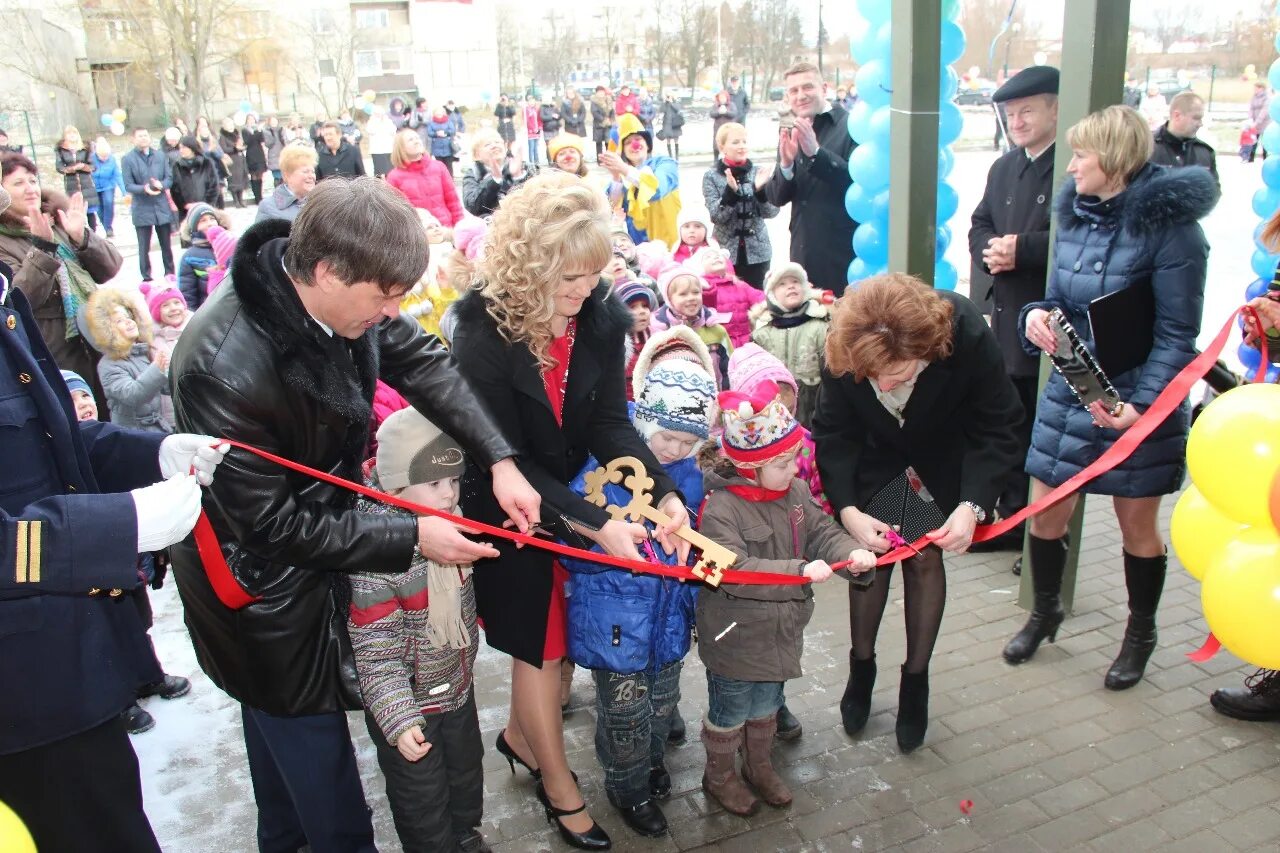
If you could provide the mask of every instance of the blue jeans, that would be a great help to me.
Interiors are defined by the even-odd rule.
[[[784,682],[748,682],[721,676],[707,670],[709,702],[707,720],[715,727],[725,729],[735,729],[743,725],[746,721],[767,718],[775,715],[783,703]]]
[[[535,165],[539,164],[538,153],[538,146],[539,140],[536,138],[531,138],[527,140],[528,146],[528,154],[527,161]]]
[[[103,227],[108,231],[113,231],[114,211],[115,200],[114,196],[115,190],[113,188],[99,192],[99,205]]]
[[[595,742],[598,759],[605,772],[605,787],[610,803],[623,808],[639,805],[650,799],[649,774],[651,769],[662,764],[673,715],[680,698],[679,678],[683,662],[677,661],[657,671],[622,674],[599,670],[592,671],[597,697],[597,722]]]
[[[333,712],[297,717],[277,717],[242,704],[242,716],[251,777],[258,811],[257,839],[260,853],[294,853],[307,844],[313,853],[376,853],[370,810],[366,803],[344,712]]]

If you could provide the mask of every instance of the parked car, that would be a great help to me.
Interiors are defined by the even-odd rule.
[[[959,106],[983,106],[992,104],[992,96],[995,91],[994,87],[983,85],[974,88],[961,87],[955,97],[955,103]]]

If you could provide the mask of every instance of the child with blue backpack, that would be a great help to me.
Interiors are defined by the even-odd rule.
[[[670,794],[671,780],[664,764],[664,749],[675,720],[682,660],[690,651],[697,585],[674,579],[619,570],[592,562],[564,559],[571,578],[567,586],[569,655],[576,663],[592,670],[597,696],[596,754],[605,771],[606,795],[630,827],[643,836],[657,836],[667,832],[667,821],[656,801]],[[647,367],[635,372],[632,422],[690,506],[698,507],[703,495],[702,476],[694,456],[698,446],[708,438],[717,386],[709,371],[710,357],[701,341],[685,326],[651,336],[638,361]],[[677,559],[650,541],[640,547],[637,558],[672,565]],[[610,505],[621,506],[628,504],[633,496],[619,485],[607,484],[604,492]],[[579,494],[586,494],[585,475],[606,462],[592,459],[569,487]]]

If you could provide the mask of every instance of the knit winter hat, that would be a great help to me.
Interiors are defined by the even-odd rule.
[[[139,288],[147,303],[148,309],[153,319],[157,324],[161,323],[161,308],[164,303],[172,299],[177,299],[183,304],[184,308],[188,307],[185,297],[177,287],[172,276],[166,276],[161,286],[154,286],[146,282],[142,283]]]
[[[681,276],[689,276],[695,279],[704,291],[709,289],[709,285],[700,273],[688,266],[672,262],[663,267],[657,279],[660,292],[667,303],[671,302],[670,286]]]
[[[765,295],[772,300],[774,290],[781,282],[783,278],[790,277],[796,278],[802,285],[807,293],[814,294],[815,290],[810,282],[806,271],[799,263],[789,262],[771,270],[765,286]]]
[[[62,370],[61,374],[67,386],[69,392],[73,393],[77,391],[82,391],[92,396],[92,391],[87,383],[78,373],[68,370]]]
[[[758,386],[755,393],[750,395],[737,391],[722,392],[718,397],[723,425],[722,445],[725,455],[739,468],[758,468],[794,449],[802,440],[803,432],[799,424],[778,398],[778,386],[767,379]]]
[[[669,360],[681,360],[693,363],[709,376],[716,377],[716,368],[707,346],[693,329],[684,325],[678,325],[652,334],[638,354],[632,375],[632,398],[639,400],[643,395],[648,375],[653,368]]]
[[[213,226],[208,229],[206,234],[215,256],[216,264],[227,269],[235,250],[238,239],[228,231],[220,226]]]
[[[484,246],[488,228],[487,220],[472,216],[464,216],[453,228],[453,244],[456,250],[463,252],[468,261],[475,261]]]
[[[553,162],[560,151],[567,147],[575,148],[581,157],[585,157],[585,145],[586,141],[582,136],[562,131],[546,142],[548,160]]]
[[[655,294],[643,283],[633,280],[624,280],[619,282],[614,286],[613,291],[622,302],[629,307],[632,302],[641,300],[645,301],[651,311],[657,307]]]
[[[668,359],[650,369],[645,378],[640,395],[636,397],[633,422],[638,432],[646,441],[662,430],[668,430],[692,434],[703,440],[708,439],[710,426],[709,412],[716,398],[716,385],[711,376],[694,362],[675,359]]]
[[[752,341],[734,349],[728,364],[728,376],[730,389],[750,396],[755,394],[765,381],[790,387],[798,394],[799,390],[797,381],[782,361],[759,345]]]
[[[711,230],[709,215],[706,211],[695,207],[686,207],[681,209],[677,217],[677,229],[689,222],[696,222],[702,225],[706,231],[708,239],[710,240]]]
[[[635,260],[640,272],[648,276],[656,281],[663,269],[672,262],[671,252],[664,241],[655,239],[638,244],[635,248]]]
[[[465,456],[460,444],[429,421],[413,407],[397,411],[386,418],[376,433],[378,445],[375,464],[379,482],[384,489],[392,490],[462,475],[465,465]]]
[[[186,220],[187,230],[189,234],[194,234],[198,231],[196,226],[202,216],[206,215],[217,216],[215,209],[211,205],[201,202],[193,205],[189,208]]]
[[[704,274],[708,258],[718,257],[724,261],[726,270],[728,258],[725,252],[713,241],[709,241],[709,245],[703,247],[696,250],[686,263],[688,267],[694,270],[700,275]]]

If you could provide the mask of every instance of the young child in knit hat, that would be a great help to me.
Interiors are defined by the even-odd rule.
[[[729,389],[753,396],[763,382],[772,381],[778,386],[780,399],[785,407],[800,421],[797,410],[801,391],[800,386],[783,363],[775,356],[754,343],[748,343],[734,351],[729,363]],[[833,510],[824,493],[816,460],[816,446],[808,427],[801,421],[801,450],[797,458],[799,470],[798,477],[808,483],[814,499],[826,514],[833,515]]]
[[[388,799],[401,844],[406,850],[485,850],[478,827],[482,819],[483,753],[472,679],[478,643],[477,613],[470,567],[437,564],[414,551],[405,572],[352,572],[348,627],[369,730],[385,780]],[[369,485],[412,502],[458,515],[459,485],[466,461],[460,444],[410,407],[389,415],[377,432],[378,450],[369,475]],[[357,509],[372,513],[410,514],[405,510],[362,498]]]
[[[791,792],[773,768],[771,757],[785,680],[800,677],[803,633],[814,609],[811,585],[724,585],[699,591],[696,616],[699,654],[706,668],[710,704],[701,734],[707,756],[702,788],[728,811],[738,815],[752,815],[759,806],[756,793],[772,806],[785,806],[793,800]],[[776,384],[765,380],[752,396],[732,391],[720,394],[723,451],[728,478],[718,486],[707,477],[708,492],[699,516],[701,532],[738,555],[734,570],[799,575],[818,583],[832,576],[831,563],[852,559],[849,571],[870,578],[876,558],[812,503],[807,485],[796,479],[796,457],[800,448],[801,428],[779,399]],[[741,777],[735,760],[740,748],[744,757]]]
[[[229,216],[226,212],[217,210],[208,204],[202,202],[191,205],[180,229],[182,244],[189,246],[180,260],[178,272],[178,286],[184,296],[188,308],[193,311],[199,308],[206,299],[210,289],[208,285],[208,271],[219,263],[216,257],[210,232],[211,228],[229,229],[231,224]]]
[[[193,315],[189,309],[182,293],[174,284],[173,276],[166,276],[161,285],[150,284],[145,282],[140,285],[140,291],[147,303],[149,313],[155,324],[153,328],[152,353],[163,352],[167,358],[171,359],[178,340]],[[164,394],[161,398],[162,416],[171,424],[176,423],[171,395]]]
[[[73,371],[62,370],[61,374],[71,396],[77,421],[94,421],[98,419],[98,412],[97,405],[90,387],[83,377]]]
[[[822,355],[830,322],[830,311],[820,292],[811,287],[806,272],[801,265],[791,262],[775,268],[768,278],[765,291],[767,300],[757,318],[750,339],[780,359],[796,382],[798,395],[794,406],[789,406],[803,426],[810,427],[815,409],[821,377]]]
[[[677,231],[680,241],[670,256],[676,263],[684,263],[690,260],[698,250],[708,247],[717,247],[710,233],[710,215],[704,210],[688,207],[682,208],[677,218]],[[727,268],[732,274],[732,265]]]
[[[643,835],[660,835],[668,829],[657,800],[668,797],[672,782],[665,767],[664,748],[669,739],[683,739],[684,724],[677,711],[682,661],[689,651],[697,585],[646,574],[635,574],[568,558],[562,563],[572,576],[567,587],[569,656],[578,664],[591,669],[597,690],[597,754],[605,773],[605,787],[609,799],[632,829]],[[633,424],[691,507],[700,504],[703,478],[693,457],[698,445],[708,438],[716,391],[715,382],[701,363],[670,357],[634,376]],[[652,364],[652,355],[668,338],[687,336],[700,348],[700,342],[683,327],[653,335],[642,353],[642,362]],[[647,541],[636,557],[670,565],[677,559]],[[624,506],[632,497],[623,487],[609,483],[604,490],[610,504]],[[591,457],[569,488],[584,496],[587,474],[602,464]],[[612,736],[619,729],[629,733],[625,740]]]
[[[717,246],[699,249],[687,265],[700,275],[707,284],[707,288],[703,295],[704,305],[730,317],[724,325],[735,348],[748,341],[751,333],[751,311],[754,306],[765,301],[765,297],[760,291],[735,276],[730,268],[724,251]]]
[[[634,368],[642,350],[650,336],[650,325],[652,313],[657,306],[657,301],[651,290],[640,282],[628,278],[614,283],[613,292],[632,314],[633,324],[627,334],[624,347],[625,376],[634,376]],[[634,400],[632,386],[627,386],[627,398],[629,402]]]
[[[710,352],[716,367],[715,378],[720,389],[728,389],[728,359],[733,350],[733,345],[723,324],[729,320],[729,316],[704,306],[703,299],[706,283],[700,276],[685,265],[670,263],[661,273],[658,283],[666,303],[652,314],[651,329],[656,332],[681,325],[692,327]]]

